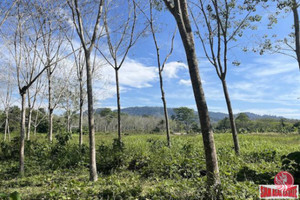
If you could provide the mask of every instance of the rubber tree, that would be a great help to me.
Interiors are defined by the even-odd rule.
[[[171,45],[169,53],[166,55],[162,63],[161,62],[160,48],[158,42],[157,38],[156,33],[157,32],[155,28],[154,21],[153,7],[155,6],[155,2],[153,0],[149,0],[149,8],[150,6],[149,12],[149,16],[151,17],[147,17],[147,21],[148,21],[150,25],[150,29],[155,47],[156,51],[157,64],[159,77],[160,89],[161,93],[161,97],[163,105],[166,129],[167,143],[170,148],[171,144],[170,135],[170,131],[169,118],[167,108],[167,104],[165,96],[164,86],[163,77],[163,71],[166,63],[173,52],[175,33],[176,35],[176,30],[175,30],[171,40]]]
[[[94,1],[90,3],[95,3],[92,8],[96,8],[97,12],[94,20],[95,20],[93,27],[92,36],[86,35],[91,31],[86,29],[84,25],[89,23],[85,20],[91,20],[89,19],[84,19],[81,11],[84,7],[84,5],[79,5],[78,0],[68,0],[68,4],[71,10],[72,14],[72,20],[84,51],[85,59],[86,72],[87,84],[88,109],[89,138],[90,156],[90,181],[97,181],[98,177],[97,173],[96,160],[95,137],[94,117],[93,102],[93,87],[92,74],[91,53],[95,45],[96,41],[99,34],[99,26],[102,14],[104,0]]]
[[[86,83],[86,79],[84,75],[85,63],[84,56],[82,50],[79,50],[77,54],[75,51],[75,48],[73,42],[72,34],[71,36],[66,35],[66,37],[69,42],[70,46],[72,49],[74,53],[74,61],[76,69],[77,78],[79,85],[79,120],[78,124],[79,134],[79,146],[82,146],[83,140],[83,108],[86,97],[86,92],[84,88],[84,84]]]
[[[37,4],[32,4],[35,8],[37,17],[36,18],[38,28],[41,27],[41,31],[42,33],[41,38],[44,55],[40,55],[40,59],[44,66],[47,66],[47,75],[48,101],[48,121],[49,125],[48,132],[48,139],[51,143],[53,139],[53,113],[56,107],[59,100],[59,95],[56,95],[56,98],[53,97],[53,78],[55,70],[59,67],[58,62],[57,62],[60,58],[65,47],[63,38],[66,26],[63,20],[62,14],[58,13],[57,10],[59,8],[61,1],[42,1]],[[54,92],[58,93],[58,91],[62,93],[64,87],[60,88],[62,89]]]
[[[12,69],[13,71],[11,64],[7,63],[8,64],[3,64],[3,66],[1,68],[2,73],[0,75],[0,89],[1,93],[0,97],[0,101],[4,109],[5,118],[4,127],[4,141],[8,140],[7,139],[7,137],[9,142],[10,140],[10,136],[9,117],[9,110],[13,102],[12,101],[12,93],[14,85],[13,82],[13,76]]]
[[[126,15],[116,16],[112,8],[119,5],[121,3],[111,0],[107,0],[105,6],[104,14],[103,18],[106,38],[107,40],[108,54],[107,54],[100,50],[99,51],[104,58],[107,62],[114,70],[116,86],[117,102],[117,111],[118,113],[117,118],[118,122],[117,126],[118,136],[118,140],[121,141],[121,106],[120,93],[119,70],[123,65],[126,58],[130,50],[134,45],[137,41],[140,36],[144,33],[144,30],[140,31],[136,31],[137,11],[137,3],[133,0],[126,0],[121,4],[126,5],[122,14]],[[117,13],[118,15],[121,13]],[[114,19],[118,18],[118,20]]]
[[[17,5],[17,13],[15,17],[16,25],[13,30],[13,37],[12,48],[9,48],[10,52],[14,59],[14,63],[16,71],[16,75],[19,93],[21,97],[21,109],[20,132],[20,137],[19,160],[19,173],[22,177],[24,174],[24,163],[25,157],[24,153],[25,149],[25,134],[26,126],[25,128],[26,108],[26,95],[28,90],[37,80],[43,73],[47,68],[47,67],[40,68],[32,62],[35,59],[29,59],[36,57],[38,51],[38,47],[40,40],[40,32],[35,32],[28,27],[32,27],[31,21],[34,16],[30,13],[24,12],[29,8],[27,3],[22,4],[18,3]],[[32,35],[32,30],[34,33]]]
[[[35,7],[30,3],[37,3],[35,2],[22,2],[18,2],[16,6],[17,6],[16,13],[12,19],[10,28],[7,30],[6,39],[11,41],[7,43],[10,54],[13,59],[19,93],[21,97],[20,137],[19,162],[19,174],[24,176],[24,163],[25,157],[24,153],[25,145],[25,134],[26,126],[25,128],[26,108],[26,94],[29,89],[40,77],[48,68],[66,58],[72,54],[64,55],[61,59],[57,60],[50,65],[41,65],[37,64],[36,59],[37,57],[42,58],[44,54],[42,48],[42,40],[41,42],[42,30],[41,32],[42,27],[36,27],[39,26],[35,22],[37,15],[33,8]]]
[[[237,45],[235,42],[243,36],[243,31],[247,29],[251,30],[255,28],[255,22],[261,21],[261,16],[256,14],[255,15],[256,2],[245,4],[232,0],[223,0],[225,1],[216,0],[208,1],[198,0],[198,2],[192,4],[194,8],[191,14],[193,20],[196,28],[196,34],[200,40],[206,57],[215,70],[222,84],[223,90],[228,112],[233,140],[235,152],[239,156],[240,149],[236,125],[233,112],[230,96],[228,90],[226,78],[229,64],[239,65],[239,61],[233,61],[229,63],[228,55],[230,54],[233,47]],[[195,15],[196,13],[201,13],[197,18]],[[204,27],[200,30],[199,25]]]
[[[206,101],[202,85],[198,67],[198,62],[196,54],[194,38],[189,17],[187,1],[185,0],[163,0],[166,6],[173,16],[176,21],[185,51],[188,64],[191,81],[196,104],[200,121],[205,154],[207,175],[207,183],[208,191],[215,190],[220,184],[219,170],[214,138],[213,130],[212,130]]]

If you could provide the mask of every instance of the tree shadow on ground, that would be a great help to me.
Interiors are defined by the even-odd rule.
[[[258,171],[253,170],[248,167],[243,167],[236,175],[237,178],[236,179],[241,182],[244,181],[252,181],[256,184],[273,184],[274,182],[273,178],[272,178],[274,175],[275,174],[271,172],[261,173],[256,172]]]

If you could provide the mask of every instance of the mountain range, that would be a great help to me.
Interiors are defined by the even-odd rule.
[[[129,107],[121,109],[121,112],[129,115],[138,116],[146,116],[163,117],[164,115],[163,107]],[[276,119],[278,120],[285,117],[283,117],[270,115],[260,115],[253,113],[249,112],[245,112],[251,120],[262,119]],[[210,117],[212,122],[217,122],[225,118],[226,117],[228,117],[228,114],[219,112],[209,112]],[[168,112],[169,116],[171,116],[175,114],[174,109],[175,108],[168,108]],[[100,113],[103,108],[98,108],[97,110],[96,108],[96,113]],[[195,110],[195,114],[197,114],[196,112]],[[234,115],[237,116],[238,114]]]

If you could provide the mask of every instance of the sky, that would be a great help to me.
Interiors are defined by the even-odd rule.
[[[257,30],[249,31],[245,31],[243,37],[233,44],[234,48],[230,49],[228,54],[229,64],[226,78],[229,94],[231,98],[234,113],[250,112],[262,115],[273,115],[296,119],[300,119],[300,72],[296,60],[290,57],[279,54],[268,54],[260,55],[251,51],[247,52],[241,50],[246,46],[250,48],[257,46],[266,33],[270,36],[276,34],[280,40],[289,34],[292,30],[293,17],[291,13],[284,14],[284,18],[279,18],[277,24],[271,29],[267,28],[269,14],[275,11],[270,9],[257,12],[263,16],[262,21],[257,24]],[[121,107],[146,106],[162,106],[157,66],[156,53],[152,37],[145,35],[138,40],[136,44],[132,47],[124,63],[119,72],[121,95]],[[168,107],[179,107],[184,106],[196,109],[195,101],[191,85],[185,53],[178,30],[174,42],[174,49],[172,54],[166,64],[163,74],[165,94]],[[200,40],[195,37],[195,42],[200,72],[209,111],[228,113],[220,79],[218,77],[214,68],[207,60],[200,44]],[[114,77],[114,70],[108,65],[102,65],[95,78],[93,87],[96,102],[94,108],[105,107],[116,109],[117,105],[115,84]],[[157,37],[161,52],[162,61],[170,49],[170,43],[175,27],[175,22],[170,13],[166,11],[162,11],[155,16],[159,25]],[[231,65],[231,62],[237,60],[242,64],[238,66]],[[98,63],[103,63],[104,59],[99,56],[97,57]],[[107,47],[103,42],[101,48],[107,51]],[[78,39],[74,46],[79,46],[80,42]],[[62,70],[57,70],[57,75],[62,74]],[[13,98],[19,99],[17,92]],[[18,104],[18,100],[15,100],[16,104]]]
[[[285,14],[285,18],[279,18],[278,22],[272,29],[268,29],[266,25],[268,22],[268,12],[264,13],[262,21],[258,25],[258,29],[245,34],[235,48],[231,49],[229,53],[229,58],[241,62],[240,66],[228,65],[227,83],[234,113],[246,112],[250,112],[262,115],[271,115],[282,116],[287,118],[300,119],[300,73],[296,60],[290,57],[279,54],[267,54],[261,55],[251,52],[244,52],[241,50],[245,45],[256,46],[266,32],[268,35],[277,34],[279,39],[285,36],[291,32],[292,22],[292,14]],[[151,37],[146,37],[140,39],[131,51],[120,71],[121,95],[121,107],[144,106],[162,106],[161,96],[160,92],[155,50]],[[174,43],[174,51],[167,63],[165,70],[163,74],[166,97],[168,107],[176,107],[185,106],[196,109],[196,107],[188,71],[185,54],[179,34],[177,33]],[[205,58],[199,42],[199,39],[195,38],[200,73],[208,106],[209,111],[220,112],[227,113],[227,109],[221,83],[214,68]],[[113,71],[111,67],[107,66],[102,68],[102,73],[107,80],[105,87],[100,87],[95,90],[100,90],[102,95],[96,105],[98,107],[105,107],[116,108],[116,101]],[[160,17],[163,21],[160,32],[158,36],[162,54],[164,55],[169,51],[171,38],[175,26],[173,17],[167,12],[163,12]]]

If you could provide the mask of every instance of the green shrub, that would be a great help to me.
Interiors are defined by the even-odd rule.
[[[123,142],[118,140],[119,139],[114,139],[114,140],[111,147],[103,144],[99,146],[98,153],[98,158],[97,169],[99,173],[106,174],[106,175],[111,173],[115,170],[125,165],[126,155],[124,152],[125,148],[124,144]]]
[[[4,160],[18,160],[19,156],[19,155],[20,137],[15,137],[9,142],[2,141],[0,144],[0,158]]]
[[[269,162],[273,162],[275,159],[277,154],[276,150],[264,149],[264,150],[257,152],[252,152],[245,155],[247,161],[248,161],[252,163],[260,162],[262,161]]]
[[[54,170],[57,169],[62,168],[60,169],[69,168],[74,168],[78,166],[87,165],[87,163],[88,157],[87,159],[88,148],[86,145],[82,145],[80,148],[78,144],[70,144],[69,142],[71,138],[72,137],[70,133],[61,133],[63,134],[58,134],[55,136],[57,140],[57,143],[53,144],[50,149],[48,163],[49,168]]]
[[[287,155],[285,155],[281,157],[282,163],[282,169],[286,171],[287,171],[293,175],[295,184],[300,184],[300,153],[298,150],[297,152],[293,152]]]

